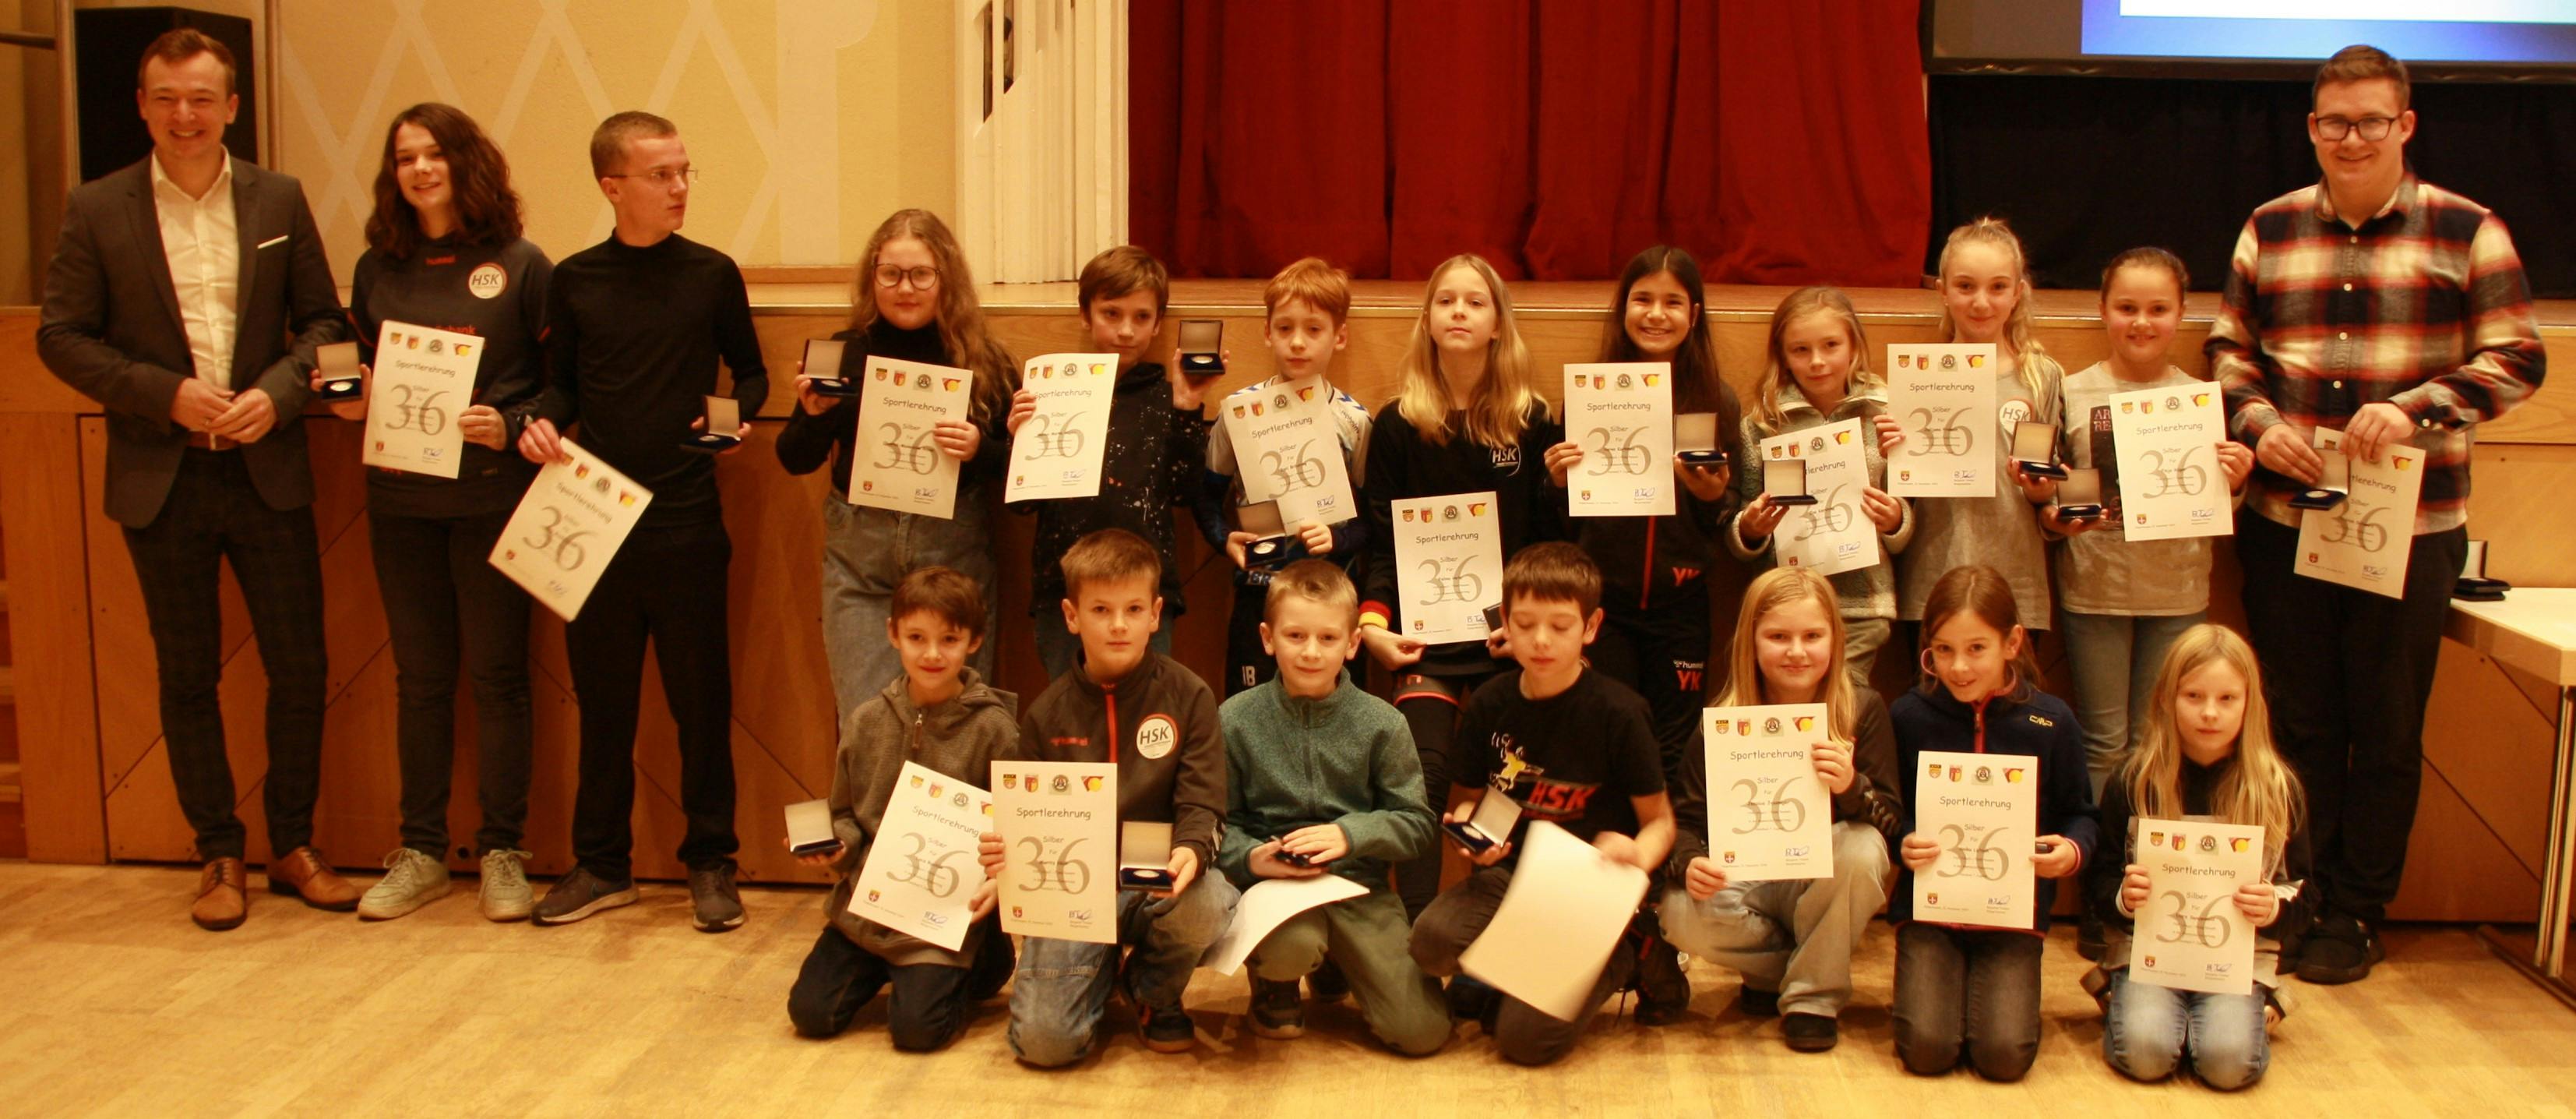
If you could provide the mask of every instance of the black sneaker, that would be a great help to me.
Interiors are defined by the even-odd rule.
[[[539,925],[570,924],[607,909],[633,904],[640,894],[631,879],[613,883],[602,879],[581,868],[577,868],[556,882],[531,911],[532,923]]]
[[[2366,978],[2374,965],[2384,959],[2384,947],[2372,928],[2366,923],[2349,915],[2335,914],[2323,919],[2310,931],[2301,948],[2295,975],[2306,982],[2323,985],[2351,983]]]
[[[1319,967],[1305,978],[1308,992],[1319,1004],[1330,1005],[1340,1002],[1350,994],[1350,988],[1347,978],[1335,962],[1327,958]]]
[[[1271,1039],[1290,1039],[1300,1037],[1305,1032],[1303,1000],[1298,981],[1275,982],[1252,977],[1249,1019],[1253,1032],[1259,1037]]]
[[[1164,1008],[1148,1008],[1141,1010],[1139,1024],[1143,1042],[1148,1049],[1166,1054],[1186,1052],[1192,1048],[1195,1038],[1195,1027],[1193,1022],[1180,1007]]]
[[[1746,984],[1739,988],[1737,1009],[1747,1017],[1758,1018],[1777,1017],[1780,1013],[1778,992],[1761,990]]]
[[[2080,915],[2077,949],[2079,956],[2088,961],[2099,961],[2107,949],[2105,924],[2097,909],[2087,901]]]
[[[1783,1031],[1788,1048],[1800,1052],[1823,1052],[1834,1048],[1838,1040],[1838,1021],[1835,1017],[1803,1012],[1790,1012],[1783,1017]]]
[[[1677,950],[1659,936],[1647,938],[1632,983],[1639,994],[1633,1017],[1640,1025],[1661,1026],[1681,1020],[1687,1013],[1691,997],[1691,988]]]
[[[687,876],[692,899],[692,923],[700,932],[724,932],[740,926],[744,920],[744,912],[735,881],[737,865],[728,860],[712,867],[691,869]]]

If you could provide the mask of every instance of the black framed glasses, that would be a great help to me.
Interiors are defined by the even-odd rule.
[[[640,179],[657,188],[669,189],[678,184],[685,183],[694,184],[701,172],[693,167],[675,168],[656,168],[646,172],[603,176],[607,178],[619,178]]]
[[[2365,141],[2376,142],[2385,139],[2396,121],[2393,117],[2374,115],[2355,120],[2337,116],[2316,117],[2315,126],[2320,138],[2329,141],[2340,141],[2356,130]]]
[[[938,283],[939,271],[933,266],[914,266],[909,268],[883,263],[874,266],[872,274],[877,285],[883,288],[892,288],[907,281],[916,290],[929,290]]]

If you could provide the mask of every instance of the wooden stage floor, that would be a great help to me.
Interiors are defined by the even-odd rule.
[[[1009,1057],[999,999],[947,1051],[919,1057],[892,1052],[875,1005],[851,1034],[823,1043],[792,1036],[783,996],[821,924],[821,891],[750,889],[746,926],[720,937],[690,931],[681,887],[648,884],[644,903],[562,929],[488,925],[475,914],[469,877],[454,896],[399,921],[368,925],[259,892],[243,929],[208,935],[184,920],[194,868],[52,866],[0,860],[0,1109],[12,1115],[748,1115],[787,1119],[825,1116],[1151,1114],[1258,1116],[1565,1115],[2128,1115],[2222,1108],[2267,1116],[2576,1114],[2576,1016],[2491,957],[2464,928],[2395,929],[2390,961],[2368,982],[2338,989],[2292,984],[2298,1011],[2275,1033],[2271,1073],[2249,1096],[2227,1099],[2191,1083],[2129,1084],[2100,1059],[2100,1017],[2081,990],[2070,928],[2048,945],[2043,1053],[2022,1084],[1987,1085],[1965,1072],[1928,1080],[1903,1073],[1889,1044],[1891,933],[1873,928],[1840,1048],[1827,1055],[1795,1055],[1779,1044],[1777,1025],[1735,1015],[1733,974],[1696,966],[1694,1016],[1663,1030],[1605,1018],[1564,1063],[1535,1071],[1505,1065],[1472,1025],[1441,1055],[1410,1061],[1377,1051],[1350,1006],[1310,1012],[1308,1037],[1287,1043],[1256,1040],[1246,1029],[1244,980],[1200,972],[1189,997],[1202,1042],[1190,1055],[1158,1056],[1119,1031],[1084,1068],[1048,1074],[1019,1068]]]

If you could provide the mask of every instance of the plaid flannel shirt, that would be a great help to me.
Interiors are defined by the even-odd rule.
[[[2410,444],[2428,453],[2414,532],[2420,536],[2464,524],[2475,424],[2501,415],[2539,389],[2546,367],[2526,277],[2504,224],[2483,206],[2407,174],[2382,210],[2354,226],[2339,219],[2323,183],[2291,192],[2257,208],[2239,235],[2221,308],[2205,346],[2212,377],[2221,384],[2231,433],[2249,447],[2274,425],[2288,422],[2305,437],[2317,427],[2341,429],[2363,404],[2386,401],[2403,410],[2417,427]],[[2248,499],[2262,515],[2287,526],[2299,523],[2287,500],[2301,487],[2282,475],[2257,467]]]

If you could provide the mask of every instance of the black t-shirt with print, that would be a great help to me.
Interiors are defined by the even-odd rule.
[[[1640,826],[1631,798],[1665,792],[1660,752],[1644,699],[1627,686],[1587,667],[1567,690],[1546,700],[1531,700],[1522,695],[1518,669],[1497,676],[1476,691],[1464,709],[1456,738],[1461,754],[1455,780],[1460,784],[1505,792],[1523,805],[1522,821],[1511,838],[1517,848],[1530,820],[1548,820],[1587,842],[1604,830],[1634,836]]]

